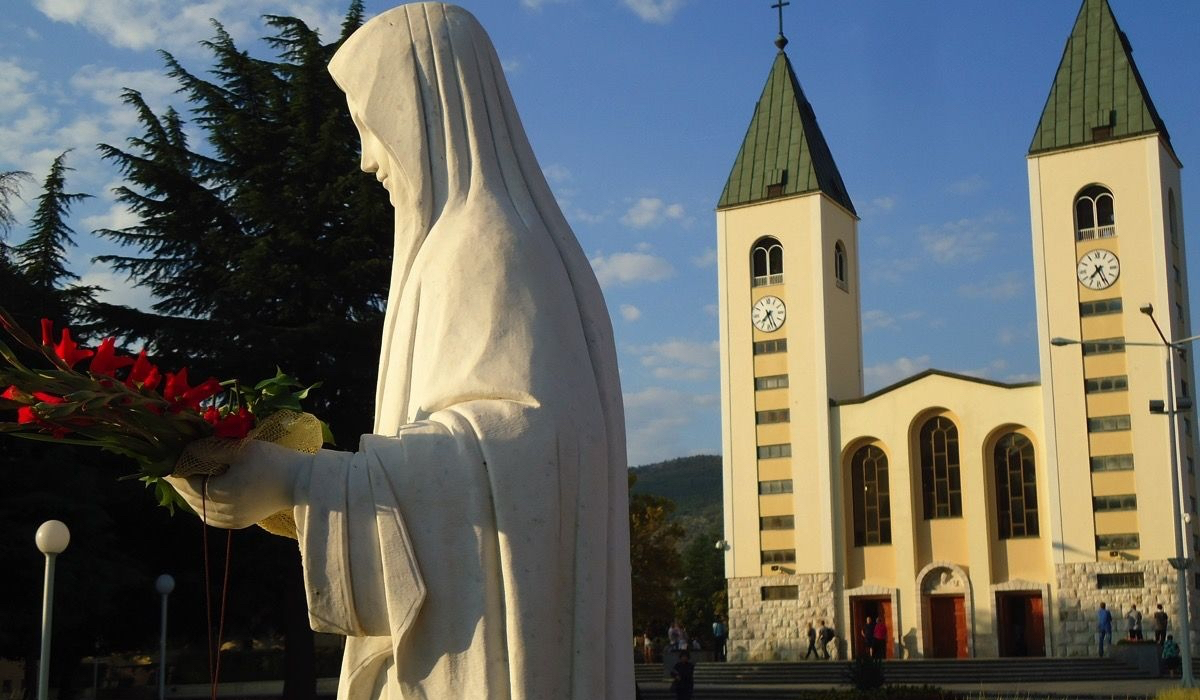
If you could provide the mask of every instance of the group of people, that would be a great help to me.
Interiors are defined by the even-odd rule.
[[[862,647],[871,658],[883,660],[887,657],[888,630],[882,616],[875,617],[867,616],[865,622],[860,630],[860,640]]]
[[[808,649],[803,659],[807,660],[810,656],[815,656],[819,659],[830,659],[831,657],[828,647],[829,643],[836,637],[834,629],[826,624],[826,620],[818,620],[819,628],[811,622],[808,623],[806,634],[808,643]]]
[[[1172,635],[1167,633],[1169,618],[1162,605],[1158,604],[1152,617],[1154,640],[1161,650],[1160,655],[1166,669],[1173,673],[1179,669],[1181,663],[1180,650]],[[1111,645],[1113,628],[1113,615],[1107,608],[1106,603],[1101,602],[1097,614],[1098,655],[1103,657],[1106,642]],[[1127,639],[1132,640],[1143,640],[1143,616],[1134,603],[1125,616]]]

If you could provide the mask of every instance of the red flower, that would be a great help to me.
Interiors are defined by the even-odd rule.
[[[163,393],[165,399],[175,404],[171,410],[178,411],[185,407],[197,411],[201,402],[215,395],[221,391],[221,386],[219,381],[211,377],[195,387],[188,387],[187,367],[176,373],[167,372],[166,383]]]
[[[31,406],[19,407],[17,413],[18,423],[22,424],[41,422]]]
[[[203,419],[211,425],[216,426],[220,421],[220,411],[214,406],[210,406],[202,414]]]
[[[60,404],[65,402],[64,398],[38,391],[34,391],[32,395],[41,402],[52,404]]]
[[[145,350],[142,350],[132,365],[129,376],[124,383],[131,388],[142,387],[151,390],[156,389],[161,380],[161,375],[158,367],[148,361]]]
[[[44,318],[41,319],[42,339],[42,345],[53,346],[53,321],[49,319]]]
[[[75,341],[71,339],[69,329],[63,328],[60,343],[54,347],[55,353],[68,367],[72,367],[80,361],[92,356],[94,352],[90,350],[80,349]],[[43,325],[43,331],[45,332],[47,326]]]
[[[14,385],[10,385],[3,393],[0,393],[0,398],[15,401],[26,401],[29,395],[23,392],[19,388]]]
[[[240,439],[245,438],[249,431],[254,427],[255,419],[253,415],[249,413],[245,407],[240,407],[237,413],[230,413],[214,426],[214,434],[221,438]]]
[[[96,350],[89,367],[90,372],[95,375],[101,375],[114,376],[117,370],[134,364],[134,359],[130,357],[121,357],[116,354],[114,337],[103,339]]]

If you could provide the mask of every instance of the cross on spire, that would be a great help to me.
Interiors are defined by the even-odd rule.
[[[778,0],[771,7],[778,10],[779,34],[775,41],[775,44],[781,52],[788,43],[788,41],[783,32],[783,8],[791,3],[783,0]]]

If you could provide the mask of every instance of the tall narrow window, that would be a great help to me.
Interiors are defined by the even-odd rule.
[[[1168,189],[1168,206],[1169,234],[1171,242],[1177,246],[1178,242],[1177,219],[1176,202],[1174,193],[1172,189]],[[1178,283],[1178,274],[1176,280]]]
[[[852,498],[854,523],[854,546],[891,544],[889,486],[887,457],[879,447],[870,444],[854,452],[851,463]]]
[[[1114,201],[1112,193],[1105,187],[1094,185],[1082,190],[1075,202],[1075,212],[1077,240],[1086,240],[1116,236]]]
[[[919,448],[921,465],[924,518],[929,519],[956,517],[962,516],[961,484],[957,427],[943,415],[928,420],[921,428],[919,434]]]
[[[752,286],[756,287],[766,285],[781,284],[783,280],[783,260],[782,247],[778,240],[772,237],[764,237],[753,245],[751,258]]]
[[[834,269],[836,284],[844,289],[848,286],[847,267],[847,259],[845,247],[841,241],[836,241],[834,248]]]
[[[1037,504],[1036,474],[1033,445],[1027,437],[1018,433],[1009,433],[999,440],[993,452],[993,462],[995,475],[999,539],[1033,537],[1039,535]]]

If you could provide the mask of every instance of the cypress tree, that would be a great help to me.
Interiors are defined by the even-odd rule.
[[[66,247],[75,245],[72,238],[73,230],[65,223],[72,204],[91,196],[83,193],[66,193],[65,188],[66,171],[73,170],[64,164],[68,151],[64,151],[55,158],[43,183],[43,190],[37,199],[37,205],[31,223],[29,238],[14,248],[16,262],[23,275],[33,285],[44,290],[58,289],[64,282],[77,280],[78,276],[67,269]]]

